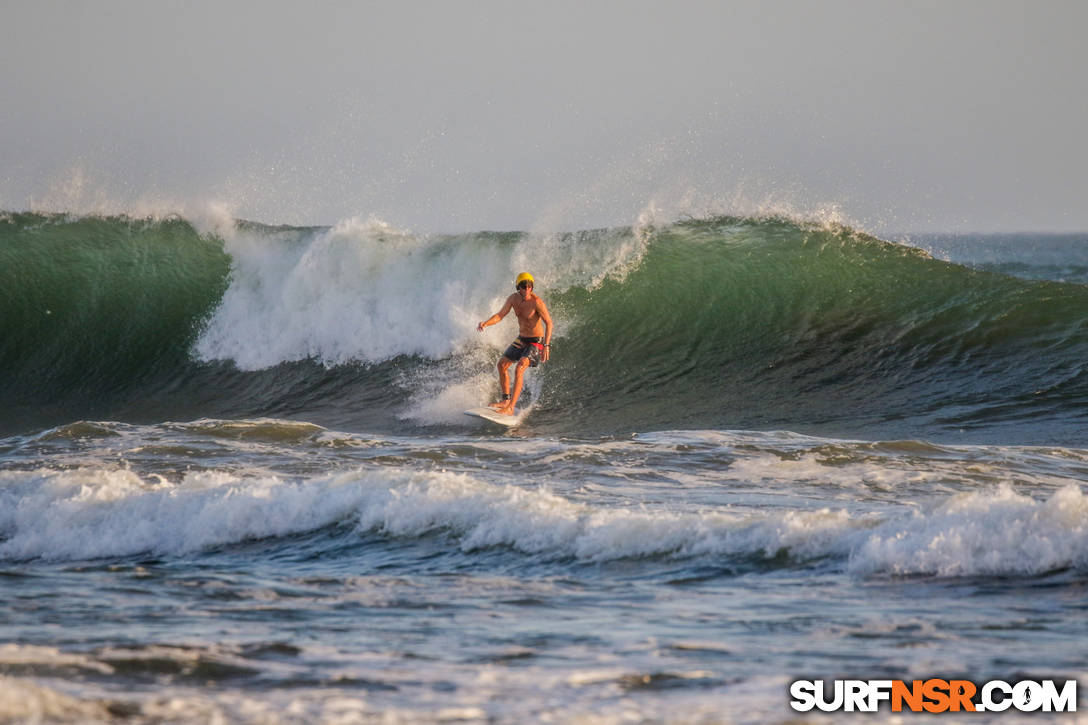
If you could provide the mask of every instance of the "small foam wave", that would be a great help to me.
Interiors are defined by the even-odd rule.
[[[857,575],[1036,575],[1062,568],[1088,566],[1088,499],[1077,486],[1066,486],[1040,502],[1006,487],[945,497],[927,508],[914,507],[907,513],[850,513],[844,510],[673,510],[641,506],[615,507],[575,502],[546,489],[491,484],[465,474],[366,468],[309,479],[290,479],[269,475],[246,476],[216,472],[190,473],[178,484],[146,480],[127,470],[84,469],[68,471],[6,472],[0,475],[0,558],[66,560],[135,555],[141,553],[182,554],[249,540],[315,531],[336,523],[352,522],[360,530],[404,539],[446,534],[465,555],[498,546],[551,560],[593,562],[647,558],[786,558],[796,564],[830,559]]]
[[[860,524],[841,511],[791,512],[773,517],[596,507],[570,501],[550,491],[489,484],[467,475],[443,472],[415,473],[370,469],[305,480],[288,480],[275,476],[244,477],[218,471],[187,474],[179,485],[142,479],[130,470],[83,469],[0,474],[1,529],[0,558],[21,560],[37,558],[67,560],[153,553],[176,555],[239,542],[316,530],[344,520],[355,520],[360,530],[413,538],[447,531],[465,553],[499,546],[530,554],[590,561],[666,556],[678,557],[764,554],[773,555],[784,547],[797,557],[821,557],[844,533]]]
[[[68,471],[7,472],[0,475],[0,559],[24,559],[74,560],[131,555],[146,552],[174,555],[259,538],[281,536],[318,529],[347,517],[360,506],[360,489],[349,484],[355,479],[336,476],[316,481],[287,481],[275,476],[245,478],[217,471],[186,474],[179,486],[141,477],[128,470],[87,468]]]
[[[24,679],[0,675],[0,722],[11,723],[100,723],[113,721],[107,705],[100,702],[75,698],[58,691]]]
[[[1041,501],[1019,494],[1007,485],[983,492],[953,496],[926,513],[920,511],[902,519],[886,522],[860,541],[851,557],[850,567],[855,573],[924,574],[943,576],[987,575],[1036,575],[1069,567],[1082,568],[1088,565],[1088,498],[1076,485],[1069,485],[1055,492],[1049,499]]]

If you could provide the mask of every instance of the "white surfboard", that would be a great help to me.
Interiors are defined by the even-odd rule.
[[[507,415],[499,412],[489,407],[480,407],[469,409],[464,411],[465,415],[471,416],[483,419],[493,423],[507,427],[512,427],[520,423],[524,413],[517,415]]]

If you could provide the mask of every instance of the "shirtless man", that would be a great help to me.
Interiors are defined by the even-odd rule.
[[[508,297],[500,311],[477,325],[477,331],[482,332],[485,327],[498,323],[513,309],[519,322],[519,336],[507,349],[498,362],[499,381],[502,399],[489,405],[502,414],[513,415],[515,405],[521,394],[525,369],[548,361],[553,324],[544,301],[533,293],[534,281],[532,275],[526,272],[516,278],[516,292]],[[517,363],[513,394],[509,392],[509,365]]]

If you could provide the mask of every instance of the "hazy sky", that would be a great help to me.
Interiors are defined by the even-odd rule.
[[[871,231],[1088,230],[1088,40],[1088,3],[1079,0],[890,2],[878,0],[710,2],[549,1],[453,2],[208,2],[0,0],[0,209],[139,210],[149,206],[224,203],[239,217],[277,223],[328,224],[347,217],[375,215],[396,226],[419,231],[570,229],[631,223],[648,207],[665,216],[778,209],[809,215],[833,208]]]

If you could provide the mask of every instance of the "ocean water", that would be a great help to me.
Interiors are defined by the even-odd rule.
[[[117,723],[793,723],[843,720],[790,711],[789,682],[798,679],[1075,679],[1088,682],[1088,235],[920,236],[884,241],[847,227],[785,218],[716,218],[548,235],[498,232],[426,237],[360,218],[321,228],[270,227],[255,222],[7,213],[0,226],[0,722]],[[495,360],[517,331],[510,319],[479,335],[474,325],[496,310],[526,268],[557,322],[551,362],[528,373],[525,424],[507,432],[461,414],[496,394]],[[1084,722],[1084,714],[1023,714],[942,716],[942,722]],[[852,718],[876,723],[925,719],[886,712]]]

